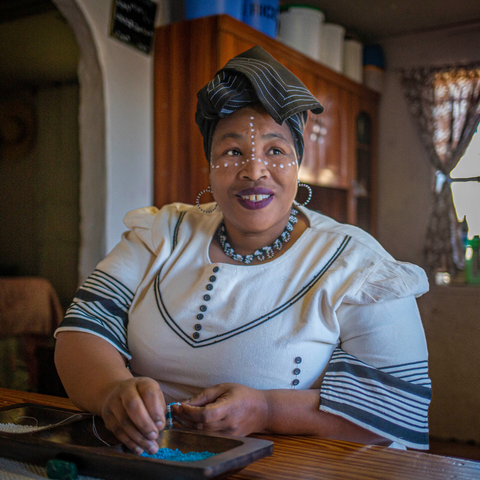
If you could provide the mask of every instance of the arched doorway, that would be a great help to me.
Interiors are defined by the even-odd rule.
[[[105,253],[105,118],[102,74],[90,28],[79,6],[74,0],[53,2],[42,2],[24,2],[20,5],[10,4],[19,10],[11,20],[2,16],[2,26],[7,33],[2,36],[2,50],[10,49],[13,69],[28,67],[27,82],[8,82],[3,60],[1,65],[0,102],[6,113],[2,118],[14,119],[2,125],[0,133],[0,169],[2,233],[0,237],[0,264],[6,264],[6,276],[41,276],[49,280],[55,287],[64,307],[70,303],[78,286],[92,270]],[[65,77],[45,74],[45,70],[63,63],[62,52],[65,48],[65,37],[57,36],[59,26],[69,31],[68,41],[73,45],[77,42],[80,54],[75,57],[72,74]],[[11,343],[9,338],[8,349],[2,344],[0,350],[10,361],[23,348],[22,341]],[[37,351],[37,356],[44,353],[48,356],[38,363],[54,370],[50,342]],[[25,57],[14,48],[15,43],[26,43],[26,36],[36,34],[29,45],[34,47]],[[35,137],[35,147],[20,149],[25,145],[24,138]],[[73,197],[74,208],[65,208],[64,196]],[[19,377],[21,384],[5,385],[23,390],[24,379]],[[45,10],[35,11],[35,5],[51,5]],[[53,373],[43,368],[50,385]],[[2,368],[18,364],[2,361]],[[9,156],[5,155],[4,145],[11,146]],[[20,363],[20,368],[10,370],[21,373],[23,367]],[[63,247],[70,242],[68,251]],[[48,43],[52,48],[43,48]]]
[[[93,270],[105,253],[105,249],[106,181],[105,140],[105,108],[103,88],[103,76],[90,27],[83,13],[76,0],[52,0],[74,31],[80,50],[78,77],[80,88],[79,123],[80,159],[81,167],[80,190],[80,231],[81,239],[79,253],[79,284],[83,281]]]

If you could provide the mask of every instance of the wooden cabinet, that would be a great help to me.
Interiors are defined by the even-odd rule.
[[[194,203],[197,194],[208,186],[208,163],[204,157],[203,140],[194,119],[197,99],[196,94],[230,58],[256,45],[260,45],[301,79],[326,109],[320,116],[310,113],[305,132],[305,155],[299,174],[300,179],[313,186],[314,196],[309,206],[343,222],[358,224],[373,232],[374,220],[376,134],[378,94],[318,63],[295,50],[237,20],[225,15],[220,15],[172,24],[158,28],[155,35],[154,86],[155,103],[154,114],[154,203],[159,206],[176,201]],[[358,128],[364,126],[368,117],[369,136],[367,145],[364,136],[359,140]]]

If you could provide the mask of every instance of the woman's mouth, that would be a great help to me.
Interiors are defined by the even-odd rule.
[[[252,202],[258,202],[262,200],[264,200],[270,197],[272,195],[267,195],[261,194],[263,195],[244,195],[239,197],[245,200],[248,200]]]
[[[274,196],[273,192],[269,189],[256,187],[258,188],[251,188],[240,191],[236,194],[238,201],[243,207],[251,210],[255,210],[260,209],[265,207],[273,200]]]

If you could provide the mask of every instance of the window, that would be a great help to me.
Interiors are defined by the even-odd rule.
[[[472,239],[474,235],[480,235],[480,183],[474,179],[470,181],[458,181],[458,179],[464,179],[480,176],[480,128],[478,128],[466,150],[464,155],[452,171],[450,175],[453,181],[451,185],[454,203],[459,221],[462,221],[465,217],[469,228],[468,237]]]

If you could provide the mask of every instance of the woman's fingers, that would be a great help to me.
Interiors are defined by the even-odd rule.
[[[262,430],[265,424],[268,413],[268,406],[263,392],[238,384],[221,384],[207,389],[175,409],[176,418],[184,427],[208,431],[216,431],[236,435],[247,435],[253,432]]]
[[[203,407],[198,407],[185,404],[180,405],[177,411],[178,413],[176,419],[180,418],[186,421],[201,424],[206,424],[218,422],[225,418],[228,414],[228,407],[227,409],[218,401]]]
[[[204,406],[211,403],[215,402],[221,395],[228,391],[228,384],[219,384],[205,389],[184,403],[193,406]]]
[[[144,437],[135,426],[127,417],[123,416],[119,418],[115,417],[113,411],[109,420],[104,422],[106,425],[115,435],[128,449],[140,455],[144,451],[153,454],[158,450],[158,446],[154,440],[149,440]]]
[[[154,380],[146,378],[135,378],[122,382],[116,386],[107,398],[102,414],[107,428],[113,432],[128,448],[138,453],[144,450],[151,454],[156,453],[158,446],[154,440],[158,437],[159,430],[165,425],[164,408],[165,402],[161,391],[158,385]]]
[[[180,425],[184,428],[188,429],[199,430],[208,432],[212,432],[231,433],[229,425],[224,421],[227,419],[222,419],[218,421],[212,422],[196,422],[191,420],[187,417],[177,417],[176,419]]]
[[[183,403],[179,406],[174,406],[173,411],[177,418],[181,418],[185,421],[201,424],[209,424],[218,422],[228,416],[229,406],[229,396],[230,384],[219,384],[204,390],[188,401]]]
[[[153,421],[158,431],[162,430],[165,425],[165,410],[166,406],[163,394],[157,382],[150,379],[142,379],[147,381],[140,381],[137,385],[137,389],[142,399],[150,419]]]

